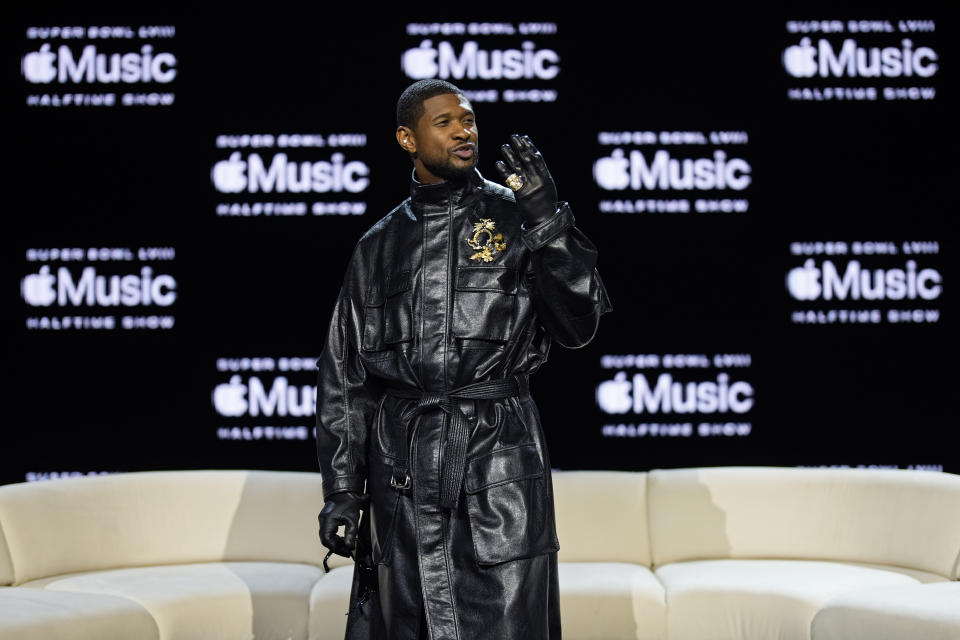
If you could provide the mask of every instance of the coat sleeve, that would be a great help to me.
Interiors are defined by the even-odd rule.
[[[317,457],[323,485],[324,501],[332,494],[347,491],[363,493],[367,472],[367,447],[369,431],[382,390],[376,379],[367,375],[359,355],[363,324],[363,307],[365,291],[364,271],[358,247],[355,251],[331,317],[323,350],[317,362],[318,369],[316,422],[317,428]]]
[[[560,202],[556,213],[545,221],[522,232],[522,240],[532,255],[526,275],[533,303],[541,323],[557,342],[568,348],[579,348],[589,343],[595,334],[602,314],[612,311],[612,306],[597,269],[597,249],[575,225],[572,212],[567,202]]]

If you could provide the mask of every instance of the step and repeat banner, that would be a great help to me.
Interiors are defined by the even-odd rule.
[[[953,403],[955,243],[946,222],[956,211],[955,25],[937,9],[904,2],[899,11],[847,13],[828,9],[704,15],[685,10],[628,20],[607,16],[461,16],[371,20],[360,12],[331,17],[321,11],[198,18],[194,14],[25,11],[4,26],[4,98],[9,115],[5,260],[8,406],[15,407],[2,425],[0,484],[135,470],[215,468],[315,470],[316,362],[350,253],[361,234],[406,197],[412,165],[393,137],[395,100],[410,81],[438,76],[462,87],[478,115],[481,173],[494,180],[498,149],[512,132],[527,133],[541,150],[580,227],[599,248],[599,267],[614,306],[591,345],[574,351],[554,345],[548,362],[532,380],[555,468],[636,470],[707,465],[863,466],[960,472]]]

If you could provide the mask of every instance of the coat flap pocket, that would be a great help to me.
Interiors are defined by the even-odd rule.
[[[386,298],[406,290],[410,288],[411,285],[410,270],[403,270],[405,271],[393,272],[388,276],[386,284]]]
[[[385,299],[393,295],[409,289],[411,285],[410,272],[409,270],[390,273],[382,284],[379,280],[375,280],[368,286],[366,301],[366,306],[380,306],[384,304]]]
[[[524,479],[539,477],[543,475],[543,467],[535,444],[531,443],[510,448],[498,450],[475,458],[469,462],[465,483],[466,493],[475,493],[497,485]]]
[[[516,269],[508,267],[458,267],[457,290],[464,291],[495,291],[513,295],[517,293],[518,278]]]

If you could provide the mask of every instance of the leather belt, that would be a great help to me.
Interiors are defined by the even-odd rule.
[[[529,395],[527,375],[519,375],[509,378],[479,382],[446,391],[427,391],[405,387],[389,387],[385,392],[398,398],[418,400],[417,404],[400,416],[405,436],[408,422],[415,417],[438,408],[450,416],[446,440],[443,451],[444,459],[441,471],[440,494],[440,508],[456,509],[465,472],[467,448],[470,435],[468,420],[455,401],[461,399],[498,399]],[[410,463],[409,451],[407,461],[394,466],[394,476],[391,480],[391,485],[399,489],[409,488],[410,484],[407,467]]]

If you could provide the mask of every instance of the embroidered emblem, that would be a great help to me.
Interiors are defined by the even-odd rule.
[[[474,223],[474,233],[472,237],[466,239],[467,244],[476,251],[469,259],[486,262],[493,261],[497,253],[504,251],[507,247],[507,243],[504,240],[502,234],[498,232],[494,235],[495,223],[490,219],[481,219],[480,222]]]

